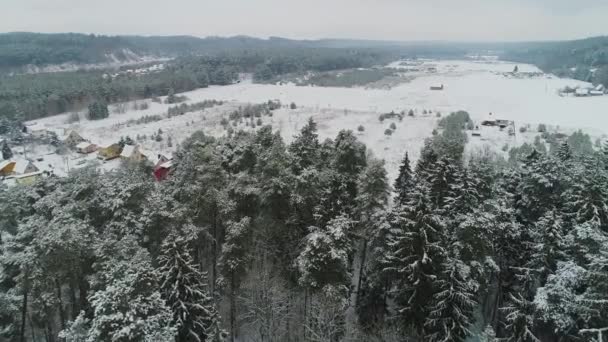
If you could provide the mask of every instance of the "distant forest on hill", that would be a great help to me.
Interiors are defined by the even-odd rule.
[[[429,56],[463,55],[466,51],[452,44],[408,43],[377,41],[331,39],[319,40],[294,40],[275,37],[264,39],[245,36],[200,38],[191,36],[111,36],[71,33],[50,34],[17,32],[0,34],[0,70],[15,70],[29,65],[38,66],[58,65],[63,63],[88,64],[121,61],[130,61],[138,57],[148,56],[161,57],[177,57],[187,55],[205,55],[251,51],[301,48],[310,49],[373,49],[406,54],[410,56],[420,55]]]
[[[107,36],[76,34],[0,33],[0,120],[20,121],[44,117],[68,111],[83,109],[92,102],[112,103],[189,91],[210,85],[226,85],[237,81],[239,73],[253,73],[255,82],[270,82],[285,74],[312,71],[328,71],[367,67],[384,64],[400,58],[462,58],[468,54],[501,53],[502,59],[534,64],[544,70],[558,75],[608,85],[608,36],[568,42],[512,43],[493,43],[401,42],[329,39],[321,40],[293,40],[275,37],[264,39],[241,36],[225,38],[217,37],[200,38],[188,36],[148,37],[136,36]],[[118,77],[104,78],[104,73],[114,73],[116,69],[109,70],[68,71],[53,73],[23,74],[24,68],[31,66],[41,67],[69,63],[78,65],[104,63],[109,61],[138,62],[144,57],[170,58],[163,70],[146,74],[122,74]]]
[[[608,87],[608,37],[594,37],[589,39],[555,42],[527,43],[515,44],[506,48],[502,58],[507,60],[532,64],[536,65],[544,71],[556,74],[561,77],[569,77],[598,84],[603,84]]]

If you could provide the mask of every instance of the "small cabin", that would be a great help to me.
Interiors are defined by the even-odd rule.
[[[444,89],[444,85],[442,84],[440,85],[434,85],[430,87],[430,90],[437,91],[445,90]]]
[[[161,164],[154,168],[154,169],[153,173],[156,180],[160,182],[161,181],[165,180],[168,176],[173,166],[173,165],[172,161],[168,161],[166,162]]]
[[[86,154],[92,153],[98,150],[98,146],[89,142],[80,142],[82,143],[78,143],[75,147],[77,153]]]

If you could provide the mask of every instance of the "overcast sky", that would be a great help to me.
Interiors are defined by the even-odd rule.
[[[569,39],[608,34],[608,0],[162,0],[0,0],[0,31],[77,32],[104,34],[179,35],[211,36],[249,35],[261,37],[276,36],[292,38],[353,38],[395,40],[442,40],[477,41],[550,40]]]

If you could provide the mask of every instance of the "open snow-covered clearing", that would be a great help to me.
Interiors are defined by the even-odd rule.
[[[318,122],[320,138],[333,138],[340,129],[352,129],[375,155],[385,159],[390,178],[394,178],[400,160],[406,150],[416,159],[425,138],[430,136],[437,120],[436,111],[445,115],[452,111],[467,110],[477,123],[492,112],[495,118],[515,121],[516,128],[522,125],[544,123],[565,130],[582,128],[596,137],[608,132],[608,96],[580,98],[558,96],[557,90],[566,86],[588,85],[583,82],[543,75],[535,66],[518,64],[520,76],[510,75],[516,64],[492,61],[425,61],[417,63],[413,81],[389,89],[343,88],[285,85],[271,85],[253,84],[249,81],[227,86],[214,86],[185,93],[190,103],[213,99],[227,101],[224,105],[144,124],[128,125],[128,121],[148,115],[165,114],[170,105],[150,102],[147,110],[130,110],[123,114],[112,114],[109,118],[96,121],[83,120],[72,124],[66,123],[67,114],[36,120],[36,126],[63,131],[74,129],[91,142],[102,146],[117,142],[122,136],[148,136],[138,142],[146,151],[170,153],[178,143],[200,128],[208,134],[218,136],[226,133],[219,121],[237,107],[249,103],[259,103],[277,99],[285,105],[294,102],[299,107],[294,110],[284,107],[275,111],[272,117],[262,117],[263,124],[272,124],[274,129],[279,130],[287,141],[291,141],[310,116]],[[535,133],[517,134],[514,138],[494,128],[482,128],[482,137],[471,137],[471,146],[478,147],[489,145],[496,150],[507,144],[513,147],[534,139]],[[407,111],[416,110],[415,117],[405,116],[402,121],[390,119],[381,122],[378,118],[381,113]],[[164,140],[158,142],[148,138],[159,130],[163,131]],[[383,133],[393,121],[398,127],[391,137]],[[388,66],[395,68],[414,68],[395,62]],[[430,90],[431,85],[442,85],[445,89],[438,91]],[[241,123],[236,129],[252,129]],[[362,132],[356,131],[360,124],[366,129]],[[423,110],[432,111],[433,114],[422,115]],[[173,146],[168,146],[167,139],[170,135]]]

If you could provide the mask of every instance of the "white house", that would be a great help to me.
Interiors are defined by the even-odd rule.
[[[84,141],[79,143],[75,146],[77,152],[83,154],[88,154],[97,151],[98,147],[98,146],[89,142]]]

